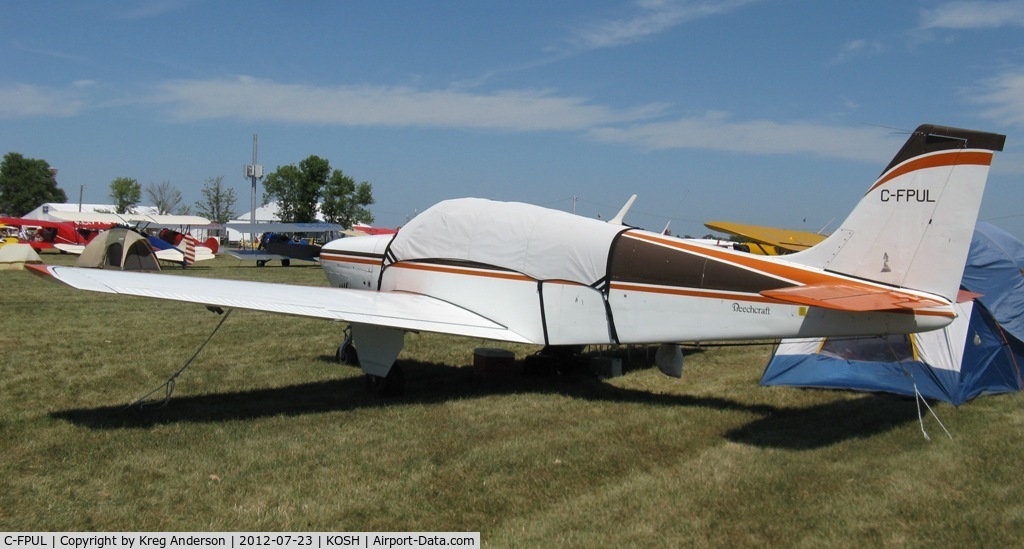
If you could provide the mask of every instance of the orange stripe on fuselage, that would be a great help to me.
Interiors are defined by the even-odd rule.
[[[326,254],[322,252],[320,256],[321,261],[334,261],[339,262],[363,264],[367,265],[380,266],[382,262],[382,259],[376,259],[346,255]]]
[[[778,304],[792,304],[792,303],[755,294],[739,293],[732,293],[677,287],[655,286],[649,286],[621,283],[611,283],[611,290],[642,292],[711,299],[718,299]]]
[[[390,265],[390,268],[397,268],[454,274],[521,281],[534,282],[536,280],[529,277],[518,273],[507,271],[479,270],[463,268],[451,266],[445,266],[432,264],[401,262]]]

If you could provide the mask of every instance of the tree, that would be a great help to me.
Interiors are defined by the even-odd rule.
[[[201,191],[204,200],[195,202],[196,214],[208,218],[214,223],[223,224],[235,218],[236,214],[233,210],[236,199],[234,190],[223,186],[222,182],[223,176],[208,178]]]
[[[121,214],[128,213],[132,213],[133,208],[141,201],[142,191],[141,185],[134,178],[120,177],[113,180],[110,185],[110,197],[114,202],[116,213]]]
[[[367,182],[362,182],[357,185],[354,179],[349,176],[344,175],[340,169],[335,169],[323,190],[321,209],[324,218],[327,222],[336,223],[345,227],[350,227],[356,223],[372,223],[374,219],[373,214],[365,207],[375,202],[372,193],[372,186]]]
[[[316,221],[317,207],[322,191],[330,173],[329,162],[317,156],[312,155],[296,165],[279,166],[276,171],[268,175],[264,182],[264,202],[277,201],[278,217],[283,222],[307,223]]]
[[[145,187],[146,194],[161,215],[175,213],[180,213],[179,208],[182,198],[181,192],[173,186],[170,182],[166,180],[157,185],[151,183]]]
[[[264,183],[264,202],[277,201],[279,220],[286,222],[316,222],[317,204],[323,199],[322,212],[326,220],[345,225],[358,221],[372,222],[372,215],[363,207],[373,203],[372,186],[366,182],[356,185],[353,179],[344,175],[339,169],[332,170],[328,161],[313,154],[297,165],[279,166],[276,171],[268,175]]]
[[[20,153],[9,152],[5,155],[0,167],[0,212],[13,216],[21,216],[47,202],[62,203],[68,201],[65,192],[57,186],[56,173],[45,160],[24,158]]]

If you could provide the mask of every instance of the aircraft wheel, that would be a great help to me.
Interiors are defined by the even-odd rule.
[[[282,266],[286,267],[290,265],[290,259],[282,259],[281,262]]]
[[[404,373],[398,364],[393,364],[386,378],[367,374],[366,376],[367,390],[380,396],[386,398],[391,398],[398,397],[403,395],[405,386]]]
[[[259,267],[263,267],[266,265],[266,261],[262,260],[257,260],[256,262],[256,266]]]
[[[338,348],[336,352],[336,363],[354,366],[359,366],[359,361],[357,351],[354,347],[347,338]]]

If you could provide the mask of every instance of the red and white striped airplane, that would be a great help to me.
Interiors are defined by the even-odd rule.
[[[320,259],[332,287],[308,287],[37,265],[36,270],[75,288],[347,321],[365,373],[399,384],[401,375],[393,365],[403,345],[405,331],[425,331],[552,346],[596,344],[661,344],[656,360],[664,372],[680,372],[682,358],[675,343],[686,341],[907,333],[938,329],[953,321],[959,285],[993,155],[1004,147],[1004,135],[924,124],[916,130],[836,232],[807,251],[780,257],[756,256],[526,204],[466,199],[444,201],[418,215],[396,234],[339,239],[324,246]]]

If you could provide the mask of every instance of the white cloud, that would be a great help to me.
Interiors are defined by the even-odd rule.
[[[146,0],[148,1],[138,2],[131,4],[125,4],[122,9],[115,14],[115,18],[125,20],[138,20],[155,18],[187,8],[191,4],[193,0]]]
[[[1024,68],[1005,72],[983,83],[982,91],[972,93],[973,102],[991,106],[990,108],[982,113],[985,117],[1004,123],[1020,126],[1024,126]]]
[[[884,45],[878,42],[859,39],[846,42],[842,47],[837,55],[832,58],[829,64],[841,64],[853,58],[876,55],[884,53],[885,49]]]
[[[81,112],[85,107],[85,102],[74,93],[64,90],[48,88],[26,84],[15,84],[6,86],[0,86],[0,118],[55,117],[66,117],[73,116]]]
[[[56,59],[72,61],[78,63],[86,63],[90,60],[86,56],[79,54],[74,54],[54,49],[27,46],[19,40],[13,40],[11,46],[17,50],[36,55]]]
[[[637,0],[635,4],[635,12],[625,16],[594,22],[575,29],[570,40],[571,44],[578,50],[591,50],[626,45],[666,31],[685,23],[730,12],[758,0]]]
[[[407,87],[362,85],[327,87],[280,83],[248,77],[231,79],[170,81],[162,85],[156,100],[168,105],[175,118],[184,121],[225,118],[251,121],[256,120],[303,124],[401,127],[430,127],[519,131],[581,130],[600,125],[636,121],[658,115],[665,106],[654,104],[623,110],[590,103],[585,98],[558,96],[548,91],[512,90],[483,94],[446,90],[425,91]]]
[[[182,123],[210,120],[260,121],[290,124],[331,126],[412,127],[519,132],[580,132],[597,141],[622,144],[648,150],[685,149],[723,151],[745,154],[812,154],[825,157],[877,162],[886,160],[906,136],[890,136],[876,128],[832,126],[813,123],[758,120],[738,121],[723,113],[666,121],[667,104],[651,104],[623,109],[592,103],[586,98],[558,95],[551,91],[515,90],[480,93],[452,90],[422,90],[410,87],[361,85],[327,87],[280,83],[246,76],[226,79],[168,81],[157,85],[154,92],[137,94],[131,99],[96,99],[97,83],[87,80],[77,81],[60,90],[24,84],[0,87],[0,118],[74,116],[90,109],[137,107],[155,107],[168,110],[172,118]],[[985,100],[998,106],[992,111],[1005,114],[1012,109],[1023,122],[1024,74],[1015,74],[995,82]]]
[[[921,27],[925,29],[941,28],[950,29],[978,29],[993,28],[1005,26],[1024,26],[1024,1],[1017,0],[1007,1],[957,1],[944,3],[935,8],[922,10],[921,15],[922,22]]]
[[[683,149],[706,150],[765,155],[786,154],[812,154],[824,157],[874,162],[885,161],[906,137],[906,135],[890,136],[878,128],[829,126],[811,123],[782,123],[764,120],[742,121],[731,121],[728,115],[721,113],[711,113],[703,117],[678,119],[674,121],[639,124],[624,128],[602,128],[591,131],[590,135],[599,141],[631,144],[651,150]]]
[[[509,90],[483,94],[448,90],[421,90],[409,87],[367,85],[326,87],[279,83],[245,76],[229,79],[172,81],[162,85],[159,99],[179,121],[223,119],[321,125],[395,127],[417,127],[524,132],[555,131],[584,132],[594,140],[624,144],[650,150],[685,149],[727,151],[748,154],[808,154],[861,161],[882,162],[892,155],[906,136],[891,136],[877,128],[832,126],[802,122],[735,121],[722,112],[700,117],[663,121],[668,105],[652,104],[623,110],[592,103],[585,98],[560,96],[548,91]]]

